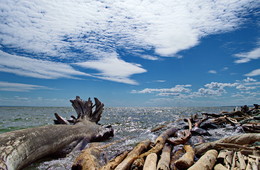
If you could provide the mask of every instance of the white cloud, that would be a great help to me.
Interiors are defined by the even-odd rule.
[[[136,49],[149,50],[153,50],[159,56],[163,56],[182,57],[176,54],[182,50],[188,49],[198,44],[201,38],[208,35],[232,30],[236,28],[244,21],[243,17],[250,8],[255,8],[257,3],[255,0],[234,0],[212,1],[195,0],[191,3],[187,0],[178,1],[166,0],[162,1],[136,0],[106,1],[85,1],[81,0],[61,1],[34,0],[28,1],[9,0],[0,2],[1,20],[0,24],[1,36],[1,48],[10,49],[14,49],[11,54],[22,57],[17,58],[17,62],[38,61],[44,65],[48,62],[64,69],[51,76],[47,72],[55,72],[54,69],[43,69],[38,71],[32,70],[32,66],[27,68],[23,67],[15,66],[15,71],[8,66],[2,67],[0,71],[10,72],[22,75],[43,78],[49,78],[72,77],[85,74],[75,70],[68,64],[57,63],[59,62],[72,63],[85,63],[85,66],[101,71],[100,75],[95,77],[132,84],[138,84],[129,78],[132,74],[144,73],[146,70],[137,65],[123,61],[123,57],[118,55],[117,59],[112,56],[103,57],[103,52],[108,54],[115,53],[119,49],[123,49],[130,53]],[[158,58],[151,56],[141,56],[149,60],[155,60]],[[102,68],[92,65],[95,63],[105,63]],[[131,71],[122,70],[125,65]],[[106,68],[113,65],[115,64],[113,70]],[[123,76],[118,74],[118,72],[123,71]],[[0,60],[1,66],[6,64]],[[72,70],[71,75],[66,71]],[[23,71],[18,73],[18,68]],[[27,58],[29,56],[35,60]]]
[[[242,80],[247,83],[252,82],[256,82],[258,80],[248,77],[245,79]]]
[[[187,93],[191,91],[191,90],[188,88],[192,86],[190,85],[176,85],[175,87],[169,88],[160,88],[156,89],[150,88],[146,88],[142,90],[138,91],[137,90],[133,90],[132,93],[138,93],[142,94],[149,93],[160,93],[157,95],[162,96],[178,95],[180,93]]]
[[[149,60],[159,60],[159,58],[155,56],[147,55],[140,55],[141,58]]]
[[[249,52],[239,53],[240,54],[235,54],[235,57],[240,58],[234,62],[237,63],[246,63],[250,61],[255,59],[259,59],[260,57],[260,47],[258,47]],[[260,45],[260,42],[257,43]]]
[[[245,76],[259,76],[260,74],[260,69],[255,69],[257,70],[254,70],[249,73],[245,74]]]
[[[217,74],[217,71],[215,70],[209,70],[208,73],[213,74]]]
[[[8,82],[0,81],[0,91],[8,91],[23,92],[27,92],[32,90],[43,89],[48,89],[47,87],[36,85],[27,84],[17,83],[12,83]]]
[[[15,55],[13,55],[0,51],[0,71],[5,72],[13,73],[19,75],[32,77],[46,79],[67,78],[77,78],[73,76],[90,76],[90,75],[76,70],[68,64],[41,60],[24,57]]]
[[[222,83],[216,82],[212,82],[208,84],[203,85],[206,87],[210,89],[224,89],[226,87],[234,87],[238,85],[238,83]]]
[[[251,90],[255,90],[259,88],[260,88],[260,82],[254,79],[248,78],[241,81],[237,81],[234,83],[227,83],[213,82],[206,84],[202,88],[198,88],[198,90],[193,91],[190,87],[192,86],[190,85],[176,85],[175,87],[171,88],[146,88],[142,90],[132,90],[132,93],[144,94],[149,93],[155,93],[157,97],[158,96],[170,96],[176,99],[183,99],[202,98],[213,97],[217,97],[224,96],[222,95],[226,94],[229,96],[233,96],[231,93],[235,91],[237,95],[241,93],[250,93],[254,94],[255,92]],[[228,87],[231,90],[227,90]]]
[[[130,76],[133,74],[137,74],[146,72],[146,70],[142,68],[141,67],[140,65],[131,63],[128,63],[120,59],[115,56],[112,58],[111,56],[114,54],[110,54],[112,55],[109,57],[98,60],[91,60],[86,62],[78,63],[75,64],[85,68],[89,68],[98,70],[102,73],[97,73],[95,76],[99,78],[113,81],[126,83],[129,84],[138,84],[137,82],[128,78]]]

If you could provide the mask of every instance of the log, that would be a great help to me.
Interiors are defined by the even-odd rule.
[[[72,166],[72,170],[77,170],[81,169],[88,170],[99,170],[101,166],[99,162],[99,158],[101,154],[101,148],[100,150],[97,144],[92,145],[88,148],[87,148],[81,152],[81,154],[77,157]]]
[[[179,159],[179,158],[185,154],[185,150],[184,150],[182,145],[179,145],[175,147],[174,146],[173,151],[170,164],[170,169],[173,170],[177,170],[177,168],[174,163],[175,163],[175,161]]]
[[[228,168],[227,168],[221,164],[219,163],[214,166],[214,170],[228,170]]]
[[[224,161],[225,161],[225,163],[230,169],[232,165],[233,154],[234,156],[234,151],[227,151],[227,155]]]
[[[143,170],[156,170],[157,156],[158,155],[154,153],[150,153],[152,154],[149,154],[146,158],[144,165]]]
[[[155,146],[153,147],[148,151],[140,155],[138,158],[142,158],[147,156],[151,153],[157,153],[162,150],[163,146],[164,148],[165,143],[169,137],[174,135],[174,134],[179,130],[174,127],[173,127],[169,129],[164,132],[158,137],[157,138],[155,142]]]
[[[84,149],[80,154],[81,155],[77,156],[73,164],[72,169],[72,170],[85,169],[101,169],[100,159],[102,159],[102,153],[105,148],[110,147],[110,146],[120,142],[124,140],[119,140],[103,145],[98,144],[100,143],[90,143],[88,148]]]
[[[189,130],[185,130],[184,132],[184,136],[176,139],[169,139],[166,141],[174,146],[181,144],[186,144],[191,137],[191,132]]]
[[[227,155],[227,151],[225,150],[221,150],[218,155],[217,159],[217,163],[224,164],[225,163],[225,159]]]
[[[116,166],[118,166],[126,157],[129,152],[130,151],[126,151],[124,152],[118,156],[111,160],[105,165],[101,167],[101,170],[112,170],[116,168]]]
[[[134,161],[144,150],[148,148],[151,142],[150,140],[147,140],[140,142],[127,156],[115,169],[116,170],[125,170],[129,168]]]
[[[240,163],[240,168],[241,170],[245,170],[246,168],[246,164],[243,156],[240,151],[238,153],[237,151],[237,156]]]
[[[194,161],[195,153],[193,149],[190,145],[184,145],[184,149],[186,152],[182,157],[175,162],[175,166],[179,169],[187,169],[194,164]]]
[[[196,155],[200,155],[204,153],[208,150],[213,148],[219,143],[230,143],[242,145],[247,144],[251,144],[255,142],[260,141],[260,134],[248,133],[249,134],[244,134],[233,136],[228,137],[212,142],[205,143],[201,143],[195,146],[195,151]]]
[[[234,152],[232,160],[231,169],[235,169],[236,165],[236,156],[237,158],[236,154],[237,156],[236,152]]]
[[[89,141],[101,140],[113,136],[113,131],[111,127],[106,128],[99,125],[95,122],[99,119],[91,119],[86,113],[86,108],[82,107],[81,111],[77,111],[78,115],[77,123],[74,125],[51,125],[14,131],[0,134],[0,167],[5,170],[17,169],[21,169],[34,162],[40,159],[54,154],[62,150],[68,146],[72,143],[77,144],[80,140],[85,139]],[[77,96],[75,100],[71,100],[72,104],[75,103],[82,103],[77,105],[77,107],[80,107],[86,103]],[[103,110],[101,108],[96,108],[95,112]],[[72,150],[69,148],[68,152]],[[91,110],[93,107],[91,104]],[[97,104],[100,106],[101,104]]]
[[[144,158],[138,158],[140,159],[135,159],[135,160],[131,166],[131,168],[129,169],[134,170],[142,170],[145,162]]]
[[[215,150],[210,150],[206,152],[195,164],[191,166],[188,170],[211,170],[215,164],[218,154],[219,153]]]
[[[159,161],[157,166],[157,170],[168,170],[170,169],[169,164],[170,166],[170,156],[172,147],[166,143],[162,151],[161,157]]]

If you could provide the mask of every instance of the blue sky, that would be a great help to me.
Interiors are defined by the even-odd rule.
[[[0,105],[23,106],[70,106],[69,99],[73,99],[77,95],[84,99],[97,97],[109,107],[114,106],[216,106],[239,105],[259,103],[260,94],[259,87],[260,63],[259,2],[250,0],[224,0],[220,1],[206,0],[196,0],[192,1],[182,0],[130,0],[110,1],[94,0],[90,1],[76,0],[65,1],[33,0],[1,0],[0,5]]]

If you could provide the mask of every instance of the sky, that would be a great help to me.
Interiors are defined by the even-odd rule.
[[[260,20],[260,2],[256,0],[131,0],[59,0],[55,1],[47,0],[0,0],[0,106],[70,106],[69,100],[79,96],[85,100],[89,97],[96,97],[108,107],[128,107],[216,106],[237,106],[256,103],[260,104],[260,36],[259,32]]]

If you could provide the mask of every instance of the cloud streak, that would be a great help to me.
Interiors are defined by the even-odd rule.
[[[183,50],[188,49],[199,44],[201,38],[211,34],[215,34],[233,30],[243,23],[247,9],[252,9],[256,7],[257,2],[253,0],[234,0],[212,1],[194,0],[192,4],[189,0],[175,1],[170,0],[160,1],[139,0],[105,1],[85,1],[81,0],[63,1],[21,1],[9,0],[0,2],[1,20],[0,24],[1,36],[0,45],[1,53],[8,53],[13,56],[16,56],[17,62],[21,62],[20,66],[16,65],[8,65],[0,59],[1,71],[9,72],[20,75],[42,78],[75,78],[75,76],[88,75],[90,74],[77,71],[70,65],[75,62],[80,66],[97,70],[99,74],[90,75],[98,78],[130,84],[136,84],[138,83],[130,78],[133,75],[147,72],[141,65],[125,62],[118,52],[119,48],[125,50],[127,54],[135,54],[139,52],[138,56],[150,60],[157,60],[161,57],[180,57],[177,53]],[[35,71],[33,67],[24,68],[24,64],[29,61],[37,63],[56,65],[60,70],[56,72],[52,69],[41,68]],[[143,55],[146,50],[156,52],[156,57]],[[94,66],[94,64],[101,64],[101,67]],[[246,54],[238,54],[243,57]]]
[[[48,88],[44,86],[34,85],[28,84],[16,83],[12,83],[8,82],[0,81],[0,91],[7,91],[22,92],[27,92],[32,90],[43,89],[48,89]]]
[[[77,78],[74,76],[89,76],[91,75],[76,70],[68,64],[56,62],[39,60],[15,55],[13,55],[0,51],[0,71],[5,72],[13,73],[18,75],[31,77],[38,78],[47,79],[68,78]]]

